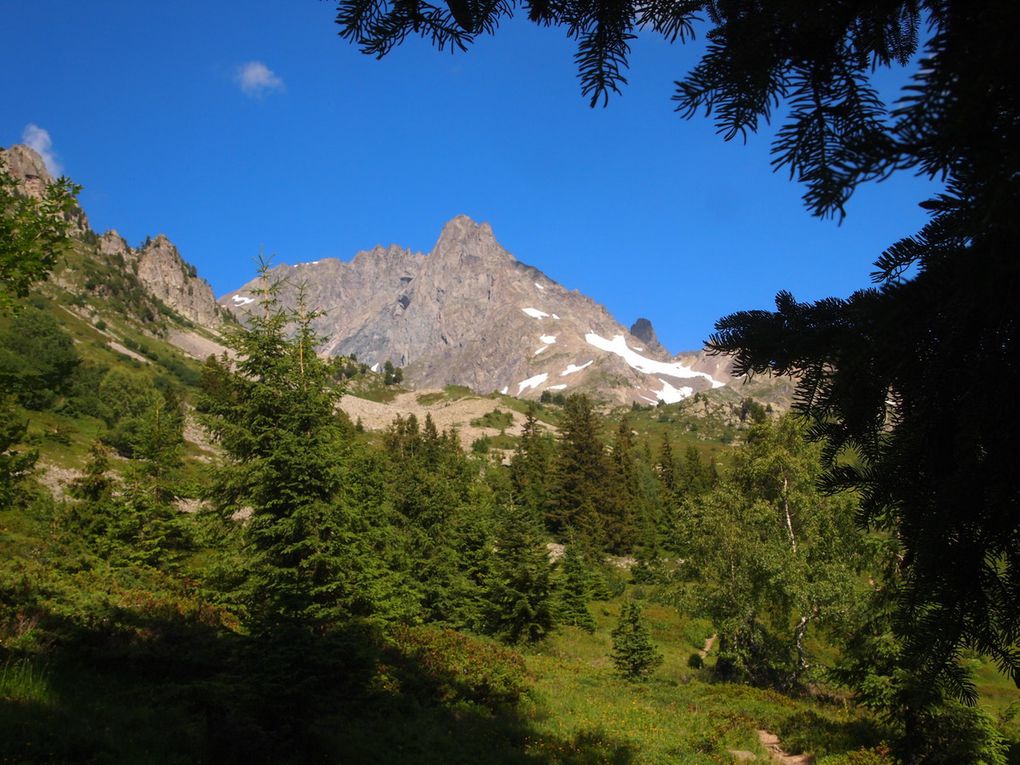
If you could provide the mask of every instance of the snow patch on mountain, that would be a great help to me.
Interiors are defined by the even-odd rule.
[[[624,335],[615,335],[612,340],[608,340],[593,332],[588,332],[585,337],[586,342],[600,349],[617,355],[624,359],[629,366],[645,374],[659,374],[682,379],[703,378],[709,381],[713,388],[724,387],[725,383],[718,381],[709,374],[696,371],[689,367],[678,362],[662,362],[644,357],[626,345],[626,341]]]
[[[689,397],[694,393],[693,388],[689,386],[682,386],[679,388],[674,387],[668,382],[660,378],[658,382],[662,383],[663,387],[657,394],[658,399],[668,404],[672,403],[676,403]]]
[[[567,376],[583,370],[584,369],[594,363],[594,360],[589,360],[589,361],[579,366],[575,365],[574,363],[570,363],[560,376]]]
[[[541,373],[518,383],[518,396],[525,390],[535,388],[536,388],[547,380],[548,376],[548,373]]]
[[[547,390],[553,391],[557,391],[565,389],[568,387],[567,384],[558,384],[556,385],[548,386]]]
[[[549,314],[542,311],[533,307],[521,308],[523,313],[533,318],[540,319],[549,317]]]
[[[239,294],[235,294],[231,299],[236,306],[242,306],[250,304],[256,301],[254,298],[243,296]]]
[[[556,343],[557,339],[557,336],[549,335],[542,335],[539,339],[545,344],[547,345]]]

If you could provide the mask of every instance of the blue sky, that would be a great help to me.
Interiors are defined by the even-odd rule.
[[[0,58],[5,84],[0,120],[0,145],[17,144],[34,125],[65,173],[86,187],[80,199],[96,231],[116,228],[134,245],[149,235],[165,232],[221,295],[252,278],[254,257],[262,250],[290,263],[329,257],[351,258],[359,250],[391,242],[428,252],[445,221],[461,212],[491,223],[502,246],[558,281],[597,299],[627,326],[640,315],[651,319],[665,345],[674,351],[699,347],[718,317],[735,310],[770,307],[776,291],[789,288],[799,300],[846,294],[867,284],[871,264],[885,246],[923,226],[927,216],[916,205],[936,188],[928,181],[905,175],[859,190],[842,225],[811,218],[801,205],[799,187],[769,169],[768,135],[724,144],[707,119],[683,120],[671,110],[673,85],[697,58],[697,45],[685,50],[649,36],[635,42],[627,89],[605,109],[589,109],[576,81],[572,46],[561,31],[513,21],[463,54],[442,53],[413,40],[380,61],[362,55],[337,36],[333,3],[313,0],[252,0],[243,4],[180,0],[173,3],[49,0],[0,0],[5,32]],[[891,93],[905,76],[896,73],[883,76]]]

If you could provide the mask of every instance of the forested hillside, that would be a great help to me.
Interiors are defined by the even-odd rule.
[[[959,663],[959,683],[976,691],[973,707],[943,696],[905,666],[892,623],[901,577],[896,536],[859,528],[857,496],[819,492],[820,456],[797,420],[749,399],[604,410],[583,396],[554,396],[528,404],[498,397],[481,424],[501,433],[466,447],[455,430],[409,415],[374,433],[342,412],[345,385],[374,385],[355,361],[319,357],[311,310],[284,310],[266,268],[246,327],[227,326],[229,353],[214,353],[201,365],[165,342],[176,330],[202,334],[138,283],[131,269],[86,234],[72,240],[59,210],[28,204],[8,183],[0,208],[6,224],[30,219],[52,223],[49,260],[21,285],[6,276],[0,330],[0,762],[159,762],[712,763],[766,756],[771,733],[787,753],[812,752],[819,764],[1018,762],[1017,692],[982,656],[968,652]],[[525,419],[518,433],[504,433],[513,406]]]

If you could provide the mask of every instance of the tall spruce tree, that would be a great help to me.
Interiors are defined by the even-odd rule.
[[[397,417],[383,438],[388,460],[388,493],[404,536],[413,576],[408,590],[414,592],[425,619],[461,627],[475,626],[478,621],[477,607],[471,603],[478,598],[469,572],[471,556],[466,548],[485,543],[470,514],[480,510],[473,501],[472,492],[478,476],[477,467],[469,462],[455,434],[449,431],[439,433],[429,414],[421,428],[413,414],[406,418]]]
[[[574,534],[600,546],[605,539],[601,510],[607,493],[608,464],[597,418],[590,400],[582,394],[567,397],[564,405],[554,471],[554,486],[547,514],[547,520],[551,529],[562,537]]]
[[[486,583],[486,599],[488,606],[487,630],[510,643],[533,642],[542,638],[551,630],[554,622],[554,599],[549,558],[539,515],[527,508],[510,502],[501,511],[498,519],[493,559]]]
[[[200,405],[204,419],[224,453],[210,496],[224,516],[251,513],[243,534],[247,556],[245,592],[253,629],[260,632],[282,625],[300,629],[322,630],[348,617],[374,615],[388,579],[371,545],[368,525],[356,509],[340,503],[341,481],[340,457],[345,453],[344,428],[335,408],[342,391],[334,383],[326,365],[317,357],[309,312],[292,313],[282,308],[278,299],[279,289],[264,260],[260,265],[260,286],[253,291],[260,308],[250,314],[247,327],[234,330],[230,340],[237,353],[235,361],[209,361],[204,378],[204,395]],[[291,326],[297,327],[292,339],[287,332]]]
[[[646,515],[645,498],[640,484],[633,433],[628,418],[624,416],[618,425],[607,462],[607,472],[602,503],[600,509],[607,547],[615,553],[624,554],[631,552],[641,536],[641,527]]]
[[[542,431],[537,419],[535,405],[532,401],[528,408],[520,437],[511,460],[510,471],[515,501],[540,514],[545,512],[550,502],[551,479],[554,450],[554,445],[550,437]]]
[[[561,624],[579,627],[589,632],[594,632],[596,625],[588,605],[593,598],[593,578],[588,568],[585,556],[579,545],[572,542],[566,545],[561,564],[561,581],[559,591],[559,607],[557,612],[558,620]]]
[[[660,448],[659,456],[656,465],[656,472],[668,494],[674,498],[677,490],[676,469],[676,463],[671,443],[668,432],[663,434],[663,439]]]

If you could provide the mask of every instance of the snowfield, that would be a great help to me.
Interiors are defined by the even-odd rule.
[[[542,373],[518,383],[518,395],[520,395],[524,390],[536,388],[547,380],[548,376],[548,373]]]
[[[708,380],[714,388],[724,387],[725,383],[720,382],[707,373],[698,372],[678,362],[663,362],[646,358],[627,346],[623,335],[616,335],[612,340],[608,340],[593,332],[589,332],[585,336],[586,342],[595,347],[619,356],[624,359],[629,366],[645,374],[666,375],[671,377],[683,379],[702,378]],[[668,386],[673,391],[678,392],[689,388],[685,386],[679,389]],[[662,398],[663,392],[658,396]],[[671,393],[666,395],[675,395]]]
[[[250,297],[243,296],[239,294],[235,294],[231,299],[236,306],[241,306],[249,304],[255,302],[254,298]]]
[[[589,360],[589,361],[579,366],[572,363],[569,364],[565,370],[561,372],[560,376],[567,376],[575,373],[581,371],[589,366],[594,363],[594,360]]]
[[[530,317],[538,319],[547,318],[550,314],[544,312],[536,308],[532,307],[527,307],[520,310]]]
[[[666,381],[660,378],[659,381],[663,386],[662,390],[657,392],[658,399],[668,404],[675,403],[691,396],[694,391],[690,386],[683,386],[676,388]]]

